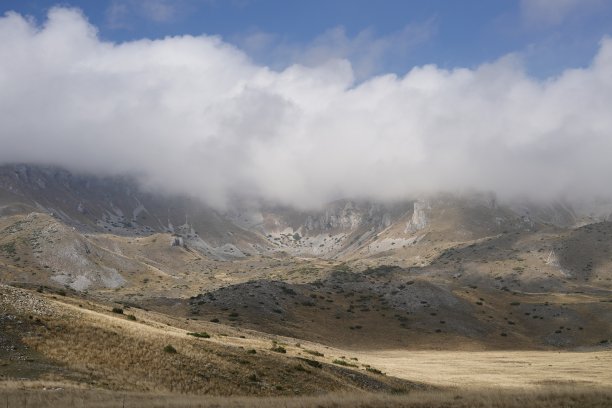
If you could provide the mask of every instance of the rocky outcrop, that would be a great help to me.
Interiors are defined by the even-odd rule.
[[[414,233],[425,228],[428,224],[427,210],[431,209],[430,204],[425,201],[415,201],[413,207],[413,214],[411,219],[406,223],[405,233]]]

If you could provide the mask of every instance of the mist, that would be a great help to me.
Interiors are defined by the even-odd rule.
[[[493,191],[501,197],[526,196],[535,199],[612,197],[612,39],[602,38],[598,52],[587,67],[567,70],[553,78],[537,79],[526,74],[519,56],[510,55],[475,68],[442,69],[433,65],[419,66],[402,75],[380,75],[357,81],[349,60],[329,59],[312,66],[295,64],[279,71],[253,62],[246,53],[214,36],[185,36],[117,43],[101,41],[96,30],[78,10],[55,7],[42,24],[11,12],[0,18],[0,163],[29,163],[61,166],[73,171],[107,175],[132,174],[145,188],[197,196],[212,206],[223,207],[238,197],[306,208],[341,198],[395,200],[433,192],[471,189]]]

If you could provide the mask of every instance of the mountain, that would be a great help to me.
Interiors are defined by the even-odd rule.
[[[238,205],[224,211],[215,210],[194,197],[166,195],[143,190],[130,177],[103,177],[73,174],[64,169],[23,165],[0,166],[0,216],[38,212],[47,214],[83,233],[105,233],[120,236],[146,236],[156,233],[176,234],[178,243],[184,244],[204,255],[221,259],[231,259],[257,254],[269,254],[284,251],[292,255],[343,259],[355,254],[363,257],[413,245],[427,237],[426,241],[439,240],[454,242],[473,240],[511,229],[537,230],[546,225],[565,227],[575,224],[578,218],[570,207],[557,204],[548,206],[526,205],[498,205],[494,196],[486,194],[444,195],[393,203],[366,201],[338,200],[316,210],[307,211],[284,207]]]
[[[312,393],[315,388],[345,391],[358,390],[391,392],[426,387],[408,375],[404,380],[383,376],[381,369],[345,356],[355,353],[367,358],[387,350],[454,350],[459,351],[538,350],[606,352],[612,344],[612,228],[604,203],[576,208],[563,201],[546,204],[521,201],[503,202],[486,193],[438,194],[396,202],[343,199],[312,210],[240,202],[224,210],[215,209],[196,198],[146,190],[129,177],[104,177],[72,173],[64,169],[19,164],[0,166],[0,375],[38,380],[51,376],[67,383],[89,383],[106,389],[221,394],[276,395]],[[173,373],[170,377],[144,375],[145,371]]]
[[[468,269],[482,270],[490,260],[499,263],[525,262],[542,263],[532,277],[537,280],[547,276],[561,276],[571,279],[607,279],[608,254],[607,217],[581,214],[566,203],[558,202],[546,205],[523,202],[500,203],[493,195],[481,193],[442,194],[394,203],[368,201],[338,200],[318,209],[306,210],[274,206],[240,205],[221,211],[208,206],[196,198],[155,193],[141,189],[135,181],[127,177],[102,177],[75,174],[60,168],[20,165],[0,166],[0,221],[3,226],[4,257],[21,259],[7,264],[7,268],[31,267],[38,271],[36,282],[53,281],[82,291],[93,285],[110,288],[125,286],[130,278],[148,273],[176,276],[178,270],[191,273],[213,270],[213,265],[249,264],[249,268],[269,263],[272,258],[318,264],[347,262],[358,269],[386,266],[436,268],[452,275],[472,273]]]
[[[531,327],[532,315],[562,316],[561,308],[538,312],[538,307],[517,307],[523,314],[509,318],[504,302],[532,303],[543,292],[572,297],[573,326],[579,327],[586,314],[597,310],[596,322],[611,314],[598,300],[612,288],[612,223],[583,216],[566,204],[500,203],[493,195],[484,193],[442,194],[394,203],[340,200],[311,211],[283,207],[244,205],[222,211],[211,208],[195,198],[157,194],[140,189],[132,179],[75,175],[63,169],[12,164],[0,168],[0,268],[3,281],[21,285],[58,287],[145,304],[149,307],[195,318],[218,318],[231,309],[241,316],[228,322],[286,335],[345,344],[354,329],[371,332],[359,342],[369,346],[431,344],[433,334],[443,332],[459,343],[472,342],[490,347],[520,343],[527,346],[587,344],[573,332],[548,338],[549,324],[541,330]],[[483,299],[489,299],[487,319],[480,316]],[[513,334],[499,337],[508,330],[505,321],[513,321]],[[346,321],[346,333],[336,327],[335,320]],[[588,308],[578,299],[587,295]]]

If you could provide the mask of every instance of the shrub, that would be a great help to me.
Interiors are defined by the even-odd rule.
[[[282,346],[278,345],[275,345],[269,350],[274,351],[279,353],[283,353],[283,354],[287,352],[285,348]]]
[[[124,312],[124,310],[122,308],[114,307],[112,309],[113,314],[114,313],[119,314],[123,314]]]
[[[319,352],[315,350],[311,350],[305,349],[304,351],[309,354],[320,357],[324,357],[324,354]]]
[[[0,245],[0,249],[4,252],[11,256],[16,254],[16,252],[15,241]]]
[[[249,349],[248,351],[247,349],[247,354],[255,354],[258,352],[254,349]]]
[[[204,332],[189,332],[188,335],[199,338],[209,338],[211,337],[208,333]]]
[[[319,361],[303,358],[297,358],[301,361],[307,364],[312,367],[321,369],[324,366]]]
[[[386,375],[383,372],[375,368],[370,367],[366,367],[366,371],[379,375]]]
[[[135,321],[137,320],[135,316],[131,314],[126,316],[128,320]]]
[[[171,345],[166,345],[163,350],[165,352],[171,354],[176,354],[177,352],[177,350]]]
[[[332,361],[335,364],[343,366],[352,367],[357,367],[357,365],[350,363],[344,360],[336,359]]]

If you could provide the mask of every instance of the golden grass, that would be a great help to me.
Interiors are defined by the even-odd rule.
[[[358,376],[329,366],[315,367],[295,358],[300,349],[296,346],[286,346],[291,352],[286,355],[270,351],[272,342],[264,337],[250,339],[224,336],[218,330],[211,330],[212,339],[195,338],[189,335],[187,330],[163,324],[155,319],[157,313],[129,310],[136,315],[136,321],[128,320],[126,316],[113,313],[107,308],[85,301],[85,307],[80,307],[67,298],[53,300],[47,297],[47,304],[55,311],[53,316],[41,317],[44,324],[35,335],[24,341],[46,357],[74,371],[86,386],[111,390],[218,395],[297,395],[365,388],[406,390],[409,384],[397,379],[368,375],[364,371]],[[248,352],[255,347],[256,353]],[[164,350],[177,350],[172,353]]]
[[[47,327],[25,341],[46,356],[79,375],[47,377],[46,382],[0,382],[0,406],[41,406],[94,407],[121,406],[132,407],[191,406],[243,407],[252,406],[279,407],[522,407],[612,407],[612,352],[583,353],[531,352],[381,351],[348,351],[305,341],[300,347],[289,339],[282,343],[289,351],[286,355],[269,351],[272,337],[265,334],[210,324],[176,319],[153,312],[130,309],[137,317],[137,322],[112,313],[110,307],[82,300],[66,298],[54,299],[29,292],[32,297],[43,300],[54,313],[40,316]],[[334,370],[347,370],[340,367],[314,368],[294,358],[300,356],[328,362],[345,355],[349,358],[358,358],[358,365],[370,364],[390,375],[439,386],[418,391],[388,376],[370,376],[365,379],[381,378],[373,388],[388,392],[373,394],[362,391],[363,385],[350,380],[351,370],[343,374]],[[202,339],[187,335],[188,331],[208,331],[212,339]],[[176,355],[162,351],[169,343],[177,350]],[[395,387],[403,389],[403,395],[391,395]],[[257,349],[256,355],[249,353],[250,348]]]
[[[361,362],[370,364],[396,377],[422,381],[429,384],[441,386],[476,387],[496,387],[519,388],[536,387],[543,384],[576,384],[612,387],[612,351],[586,352],[520,351],[486,351],[482,352],[450,351],[421,351],[392,350],[388,351],[369,351],[355,354]]]
[[[245,350],[220,346],[200,339],[192,339],[185,335],[179,336],[173,332],[162,333],[146,328],[141,329],[92,319],[84,321],[74,320],[48,322],[49,331],[42,336],[30,338],[26,341],[49,358],[62,363],[81,373],[90,373],[90,385],[109,389],[229,395],[243,394],[258,395],[276,395],[296,391],[300,393],[316,392],[319,388],[330,390],[343,388],[336,380],[322,376],[308,376],[272,356],[248,355]],[[164,352],[166,345],[172,345],[178,353]]]
[[[538,408],[607,408],[612,406],[612,389],[564,387],[558,388],[544,388],[525,391],[484,389],[474,390],[414,391],[406,395],[373,394],[369,393],[333,393],[315,396],[273,397],[227,397],[193,396],[158,393],[140,393],[77,389],[60,387],[56,384],[32,383],[15,383],[8,386],[0,387],[0,406],[16,407],[128,407],[132,408],[157,407],[202,407],[233,408],[244,407],[299,408],[313,407],[322,408],[345,408],[409,407],[420,408],[433,407],[456,408],[480,407],[519,408],[531,407]]]

